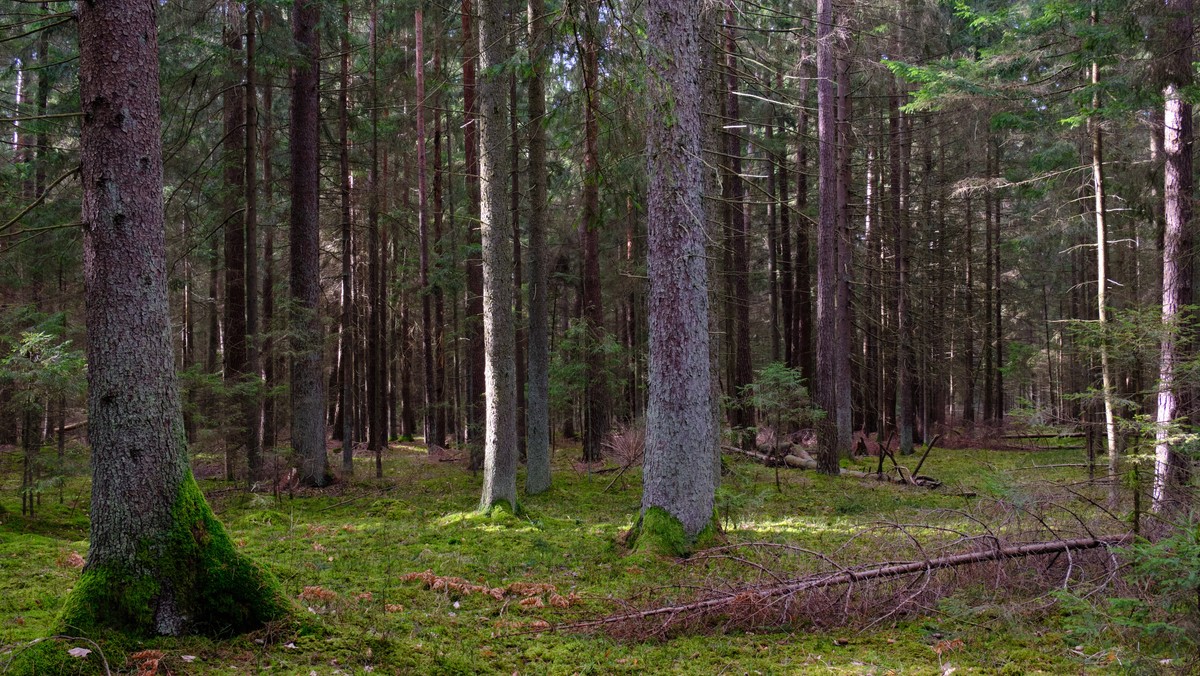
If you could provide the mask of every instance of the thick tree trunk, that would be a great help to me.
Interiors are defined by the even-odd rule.
[[[546,249],[546,221],[548,201],[546,158],[545,97],[544,79],[547,67],[547,35],[544,0],[529,0],[527,9],[531,67],[528,86],[529,137],[528,142],[528,167],[530,186],[528,211],[529,259],[528,311],[529,315],[528,344],[528,378],[526,415],[527,457],[526,494],[535,495],[550,488],[549,393],[548,253]]]
[[[316,0],[298,0],[293,9],[293,38],[301,57],[292,68],[291,144],[290,282],[292,299],[291,318],[291,438],[300,463],[300,479],[304,484],[321,487],[329,482],[325,443],[326,431],[324,411],[325,389],[322,366],[324,352],[322,324],[319,313],[320,290],[319,173],[318,137],[319,119],[318,81],[319,76],[317,24],[319,20],[319,7]]]
[[[288,612],[276,580],[239,554],[190,475],[171,342],[163,217],[157,45],[154,6],[149,3],[118,1],[79,6],[81,146],[89,390],[89,438],[93,460],[91,544],[84,572],[64,604],[59,625],[88,633],[106,626],[146,634],[245,631]]]
[[[711,525],[718,466],[707,457],[718,441],[709,352],[708,300],[701,147],[700,24],[703,12],[700,0],[649,0],[647,20],[649,83],[648,157],[649,387],[641,524],[643,537],[665,535],[658,529],[675,521],[682,529],[686,547]]]
[[[485,364],[485,399],[486,403],[482,510],[504,503],[516,511],[517,428],[516,421],[515,329],[513,320],[511,231],[506,218],[505,182],[508,178],[505,83],[499,68],[509,58],[505,24],[506,6],[502,0],[482,0],[479,31],[480,65],[482,75],[478,84],[480,140],[480,177],[481,181],[480,226],[483,245],[483,316]]]

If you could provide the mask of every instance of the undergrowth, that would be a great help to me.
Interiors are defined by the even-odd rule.
[[[160,668],[179,674],[210,674],[252,670],[274,673],[502,674],[749,673],[941,674],[950,665],[960,673],[1076,673],[1145,663],[1165,670],[1187,657],[1160,645],[1152,655],[1128,633],[1078,631],[1079,607],[993,600],[983,589],[966,589],[918,613],[860,629],[775,629],[683,636],[660,641],[618,641],[601,634],[556,633],[550,626],[595,617],[645,603],[649,591],[689,583],[689,569],[668,556],[625,548],[621,537],[632,526],[640,505],[640,480],[635,468],[614,480],[615,472],[579,471],[572,466],[578,449],[559,449],[551,491],[522,499],[520,512],[477,513],[481,478],[453,463],[430,461],[416,445],[394,445],[384,461],[384,479],[373,479],[372,457],[359,458],[359,477],[324,491],[279,496],[246,493],[220,481],[199,482],[237,548],[273,574],[306,618],[302,628],[276,626],[234,638],[130,639],[94,637],[114,672],[134,673],[140,664],[129,656],[160,650]],[[946,482],[938,491],[790,470],[780,472],[782,491],[775,490],[773,470],[731,457],[717,511],[725,542],[778,542],[829,552],[847,543],[855,529],[879,521],[942,520],[959,528],[955,511],[992,494],[1035,499],[1046,478],[1079,479],[1079,470],[1046,470],[1034,478],[1014,468],[1078,462],[1072,451],[998,452],[935,449],[922,472]],[[68,480],[63,504],[48,498],[35,520],[18,516],[13,453],[0,453],[0,672],[11,653],[50,633],[86,554],[86,478]],[[61,659],[69,648],[95,649],[77,639],[37,644],[65,665],[96,657]],[[888,552],[860,538],[842,553],[872,560],[887,559]],[[874,471],[873,460],[854,467]]]

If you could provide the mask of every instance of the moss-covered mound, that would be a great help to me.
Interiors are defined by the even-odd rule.
[[[291,609],[274,576],[237,551],[225,528],[216,518],[189,471],[181,487],[172,515],[172,527],[165,536],[141,544],[137,561],[130,565],[107,563],[88,567],[65,602],[59,624],[64,632],[90,633],[107,628],[138,635],[202,633],[212,635],[230,635],[252,630],[289,615]]]

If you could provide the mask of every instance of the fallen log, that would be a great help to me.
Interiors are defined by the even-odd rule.
[[[600,619],[554,626],[555,630],[584,630],[622,623],[667,616],[664,626],[681,614],[710,613],[722,613],[737,604],[768,602],[807,591],[860,582],[881,580],[967,565],[1025,557],[1056,554],[1122,545],[1131,539],[1130,534],[1093,537],[1086,537],[1013,545],[905,562],[885,564],[813,574],[774,584],[736,589],[698,601],[608,616]]]

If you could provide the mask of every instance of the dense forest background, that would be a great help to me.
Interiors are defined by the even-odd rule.
[[[654,327],[666,326],[652,308],[657,162],[682,148],[660,144],[659,128],[678,128],[689,107],[662,101],[662,4],[596,0],[450,4],[353,0],[300,2],[157,2],[166,266],[172,337],[188,445],[198,479],[225,481],[264,496],[382,477],[393,445],[420,443],[429,456],[483,475],[483,507],[507,500],[516,511],[516,462],[524,463],[524,496],[551,490],[564,468],[625,473],[646,455],[647,472],[688,472],[651,461],[657,430],[692,425],[655,414]],[[697,105],[703,234],[716,448],[695,448],[691,464],[704,465],[710,450],[776,468],[798,466],[834,476],[869,454],[909,489],[942,482],[917,475],[934,445],[992,449],[1017,441],[1053,439],[1088,476],[1091,506],[1139,530],[1143,513],[1194,531],[1196,390],[1193,102],[1197,99],[1192,3],[1106,0],[799,2],[732,0],[699,5],[691,105]],[[82,445],[88,417],[81,153],[80,44],[75,3],[0,0],[0,445],[11,447],[22,516],[32,516],[88,472]],[[704,519],[730,501],[708,480]],[[694,541],[701,528],[666,504]],[[924,451],[912,473],[897,458]]]

